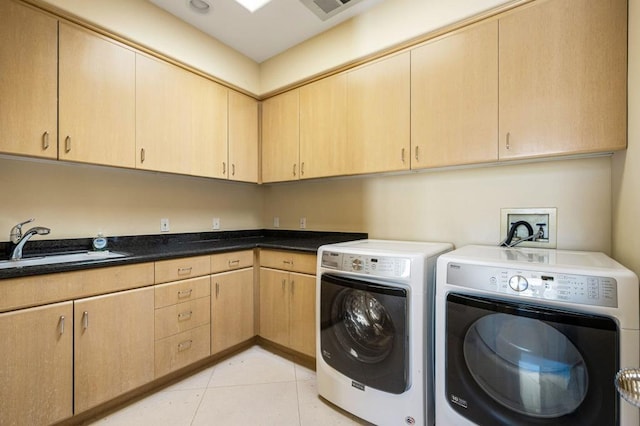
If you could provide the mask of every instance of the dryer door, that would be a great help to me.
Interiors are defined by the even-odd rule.
[[[497,425],[616,425],[619,421],[618,398],[612,381],[619,366],[617,323],[609,318],[490,299],[449,293],[446,299],[446,392],[450,405],[457,411],[475,423]]]
[[[409,388],[409,366],[407,294],[407,289],[327,274],[321,276],[320,328],[321,353],[324,360],[334,369],[353,380],[353,386],[363,390],[366,385],[382,391],[398,394],[402,393]]]

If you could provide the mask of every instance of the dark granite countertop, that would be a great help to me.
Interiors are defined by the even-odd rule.
[[[76,262],[0,269],[0,280],[5,279],[119,265],[147,262],[176,258],[211,254],[257,248],[264,248],[288,250],[313,253],[322,245],[367,238],[367,233],[356,233],[277,230],[257,230],[195,233],[108,237],[108,250],[127,254],[122,258],[94,259]],[[40,256],[44,254],[90,251],[93,243],[91,237],[81,239],[53,240],[30,240],[25,247],[24,258]],[[8,259],[13,245],[9,242],[0,242],[0,260]]]

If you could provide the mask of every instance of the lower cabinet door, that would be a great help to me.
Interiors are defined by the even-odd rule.
[[[206,357],[210,355],[210,324],[208,324],[156,341],[155,344],[155,377],[159,377],[186,366]]]
[[[212,275],[211,316],[212,320],[211,335],[211,353],[214,354],[247,340],[255,336],[254,325],[254,305],[253,268]]]
[[[279,271],[265,268],[261,268],[260,273],[260,336],[271,341],[285,346],[289,346],[289,283],[289,272]]]
[[[154,287],[139,289],[83,299],[74,302],[75,330],[74,362],[75,366],[74,388],[75,412],[79,413],[153,380],[154,374]]]
[[[0,314],[0,334],[2,341],[0,348],[0,425],[48,425],[72,416],[72,382],[73,378],[72,349],[73,310],[72,301]]]
[[[315,336],[316,306],[316,277],[314,276],[295,273],[290,273],[290,341],[289,345],[292,349],[312,357],[316,357],[316,340]]]

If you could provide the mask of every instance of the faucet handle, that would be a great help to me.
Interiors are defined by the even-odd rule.
[[[35,218],[32,218],[20,223],[19,223],[12,228],[10,234],[10,240],[15,244],[16,244],[21,240],[22,236],[22,226],[35,220]]]

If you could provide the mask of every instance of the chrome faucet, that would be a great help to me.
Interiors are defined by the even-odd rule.
[[[22,232],[22,226],[27,223],[33,222],[36,219],[32,218],[24,222],[22,222],[13,227],[10,233],[10,238],[12,242],[17,245],[14,248],[10,257],[10,260],[19,260],[22,258],[22,254],[23,248],[29,239],[34,235],[46,235],[50,233],[50,229],[49,228],[37,226],[30,229],[23,235]]]

